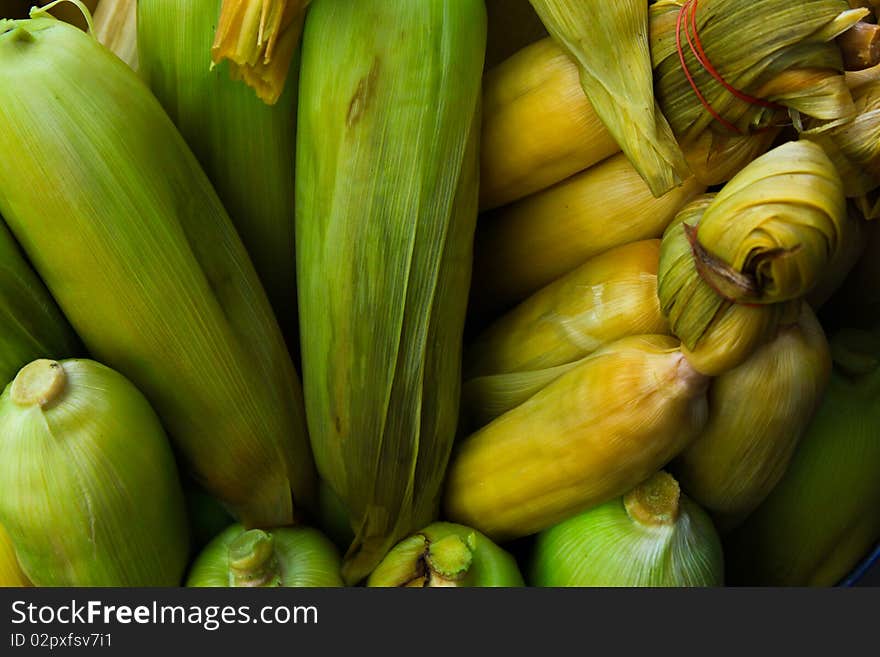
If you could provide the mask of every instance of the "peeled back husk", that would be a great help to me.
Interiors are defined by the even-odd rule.
[[[722,531],[727,531],[737,525],[767,497],[784,474],[794,452],[825,392],[831,368],[831,357],[823,329],[808,305],[804,304],[798,323],[781,327],[776,337],[753,352],[744,363],[712,381],[709,391],[709,420],[702,433],[675,461],[674,471],[682,486],[693,499],[713,515]]]
[[[499,541],[532,534],[625,493],[670,461],[698,434],[705,424],[707,378],[692,369],[679,349],[679,341],[667,336],[639,336],[620,339],[589,356],[520,405],[507,412],[460,443],[450,466],[445,491],[446,518],[479,530]]]
[[[137,44],[138,34],[138,0],[104,0],[96,6],[93,17],[94,29],[94,36],[104,45],[135,71],[139,70],[138,48]]]
[[[32,585],[22,571],[17,559],[11,539],[6,531],[0,525],[0,588],[13,587],[27,587]]]
[[[464,408],[478,426],[482,426],[532,395],[573,364],[602,346],[628,335],[668,333],[668,326],[660,310],[657,295],[656,275],[659,256],[659,240],[645,240],[626,244],[594,257],[572,272],[540,290],[495,322],[466,348],[463,393]]]
[[[335,545],[317,530],[306,526],[287,527],[268,530],[247,530],[238,523],[225,530],[206,546],[192,564],[186,582],[186,587],[343,587],[341,575],[341,559]]]
[[[291,74],[277,102],[271,106],[264,104],[246,85],[230,77],[230,65],[226,62],[213,66],[207,65],[205,54],[210,48],[222,0],[141,0],[138,4],[138,45],[141,65],[140,73],[196,156],[229,214],[252,260],[282,328],[293,350],[297,328],[295,271],[294,180],[297,91],[299,59],[297,48],[290,64]]]
[[[554,186],[522,200],[481,216],[476,236],[472,311],[486,315],[520,301],[530,294],[570,272],[591,258],[609,249],[635,241],[660,237],[678,211],[707,188],[692,178],[659,198],[655,198],[625,155],[618,154]]]
[[[477,215],[479,94],[486,35],[485,8],[482,1],[336,0],[315,0],[309,10],[304,32],[299,114],[297,174],[297,259],[304,376],[310,433],[320,474],[348,510],[355,539],[346,556],[344,577],[350,584],[365,578],[398,540],[437,518],[440,490],[456,430],[459,404],[462,338],[469,285],[473,233]]]
[[[403,587],[422,588],[445,587],[523,587],[524,582],[516,561],[513,556],[479,532],[465,526],[446,522],[435,522],[417,533],[404,539],[394,546],[367,579],[367,587]]]
[[[847,225],[846,202],[838,173],[820,146],[806,141],[785,143],[752,162],[716,194],[698,199],[682,210],[663,236],[657,285],[661,306],[695,369],[713,377],[740,365],[756,348],[774,336],[780,323],[798,317],[800,300],[817,286],[841,250]]]
[[[718,587],[724,584],[724,565],[721,541],[708,514],[681,492],[677,481],[666,472],[659,472],[623,496],[566,520],[538,534],[530,561],[530,585],[547,587]]]
[[[767,499],[725,543],[730,583],[738,585],[803,586],[832,586],[852,571],[856,564],[871,551],[880,539],[880,448],[880,333],[846,329],[836,334],[831,340],[834,368],[826,395],[799,446],[785,475]]]
[[[172,450],[158,418],[142,394],[122,375],[94,361],[73,359],[58,361],[41,359],[24,366],[0,397],[0,519],[12,539],[23,571],[36,586],[179,586],[188,561],[189,537],[184,499]]]
[[[93,356],[133,381],[155,407],[188,471],[248,526],[276,526],[293,522],[295,506],[311,504],[316,477],[306,434],[301,386],[263,289],[231,221],[197,161],[153,95],[132,70],[88,35],[60,21],[43,18],[0,23],[0,151],[16,153],[15,158],[0,158],[0,211],[44,282]]]

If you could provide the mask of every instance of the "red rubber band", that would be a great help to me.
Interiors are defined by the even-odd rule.
[[[687,0],[680,8],[676,24],[676,45],[680,63],[684,74],[701,103],[714,119],[730,131],[740,135],[746,134],[735,125],[722,117],[711,105],[699,89],[694,78],[687,65],[681,35],[683,21],[685,37],[692,54],[708,73],[728,91],[737,98],[747,103],[773,109],[785,109],[781,105],[749,95],[737,89],[726,81],[712,64],[705,52],[698,34],[696,19],[698,0]],[[688,10],[687,21],[683,20]]]

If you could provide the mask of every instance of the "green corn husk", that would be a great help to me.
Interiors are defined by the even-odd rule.
[[[0,385],[4,386],[13,379],[18,370],[32,360],[43,357],[62,359],[83,355],[83,348],[78,338],[44,285],[24,257],[14,239],[0,217],[0,328]]]
[[[404,539],[394,546],[368,578],[367,587],[410,587],[417,588],[440,587],[523,587],[524,582],[516,561],[513,556],[479,532],[465,526],[446,522],[435,522],[417,533]]]
[[[222,8],[216,23],[216,32],[211,48],[212,61],[216,64],[228,60],[230,72],[236,80],[242,80],[255,91],[258,97],[268,105],[276,104],[283,93],[291,63],[299,44],[305,12],[311,0],[222,0]]]
[[[767,499],[725,543],[729,581],[736,585],[809,586],[831,586],[841,580],[880,541],[880,477],[876,476],[880,468],[880,332],[844,330],[832,337],[831,344],[835,363],[827,393],[798,448],[785,475]]]
[[[728,531],[741,522],[767,497],[784,474],[794,452],[825,392],[831,369],[831,357],[823,329],[808,306],[804,304],[799,322],[781,328],[774,339],[757,349],[744,363],[714,380],[709,389],[709,420],[701,435],[679,456],[674,465],[675,475],[689,495],[713,516],[721,531]]]
[[[295,508],[313,502],[315,478],[305,426],[301,387],[276,321],[249,258],[215,192],[187,146],[149,90],[131,69],[82,31],[50,18],[0,22],[0,150],[17,156],[0,160],[0,212],[91,354],[133,381],[154,405],[186,465],[198,481],[249,526],[279,526],[292,522]]]
[[[621,495],[643,481],[681,452],[704,429],[707,413],[706,394],[708,379],[694,370],[681,353],[678,341],[668,336],[637,336],[620,339],[587,357],[523,403],[504,414],[460,443],[448,470],[445,494],[445,518],[477,529],[497,541],[530,535]]]
[[[137,42],[138,36],[138,22],[137,18],[138,6],[138,0],[102,0],[95,9],[93,17],[94,31],[94,36],[104,45],[136,72],[139,68],[139,63]]]
[[[658,275],[658,291],[661,307],[691,364],[704,374],[716,376],[739,365],[759,346],[774,336],[780,323],[798,317],[800,300],[817,286],[846,243],[847,213],[842,184],[833,165],[820,146],[807,141],[789,142],[754,160],[716,194],[701,198],[682,210],[663,236]]]
[[[657,198],[690,177],[689,168],[669,125],[654,98],[652,65],[649,40],[648,4],[642,0],[618,0],[612,3],[584,2],[580,0],[530,0],[550,34],[578,64],[582,87],[593,108]]]
[[[659,259],[659,240],[642,240],[612,249],[589,260],[576,270],[545,287],[495,322],[466,348],[464,362],[463,404],[475,427],[482,426],[530,397],[583,358],[606,344],[630,335],[668,333],[668,326],[660,310],[657,294],[657,267]]]
[[[33,585],[31,583],[21,570],[12,541],[7,532],[0,525],[0,588],[19,587],[28,587]]]
[[[141,75],[173,121],[204,169],[230,216],[253,262],[292,350],[296,345],[296,310],[294,200],[294,180],[298,60],[298,49],[290,66],[291,75],[278,101],[272,106],[265,105],[244,83],[231,79],[228,62],[212,67],[208,56],[222,0],[141,0],[138,4],[138,44]]]
[[[24,366],[0,398],[0,521],[11,537],[24,573],[36,586],[179,586],[188,560],[189,538],[183,495],[172,450],[158,418],[142,394],[122,375],[92,360],[67,359],[61,362],[41,359]]]
[[[696,33],[710,63],[727,84],[743,93],[779,105],[775,108],[743,101],[717,81],[693,54],[684,34],[684,24],[690,24],[690,11],[682,11],[684,0],[662,0],[651,5],[651,45],[656,97],[695,173],[705,184],[719,184],[761,152],[762,142],[790,120],[789,111],[826,121],[854,117],[855,108],[845,80],[842,56],[835,39],[869,13],[867,9],[851,9],[845,0],[805,0],[795,3],[784,0],[765,0],[754,4],[737,0],[705,0],[688,5],[695,8]],[[684,74],[676,41],[676,31],[680,14],[682,19],[681,40],[685,63],[708,106],[739,131],[733,133],[708,112]],[[739,150],[740,157],[727,157],[723,162],[710,157],[718,149]],[[705,162],[720,163],[718,172]]]
[[[659,472],[623,496],[567,520],[538,534],[530,563],[530,585],[548,587],[721,587],[724,582],[724,563],[721,541],[709,516],[695,503],[681,493],[678,482],[666,472]]]
[[[186,583],[186,587],[342,587],[341,559],[335,546],[320,532],[310,527],[302,526],[262,530],[246,530],[240,525],[236,524],[229,527],[214,539],[193,562]]]
[[[297,256],[304,376],[310,433],[319,472],[349,511],[355,539],[346,556],[344,578],[351,584],[367,576],[396,541],[437,518],[440,490],[456,430],[460,389],[460,355],[469,284],[472,241],[477,212],[479,95],[486,31],[485,6],[478,0],[411,2],[407,0],[314,0],[304,30],[297,161]]]

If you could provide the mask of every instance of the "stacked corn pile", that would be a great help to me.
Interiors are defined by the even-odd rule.
[[[880,275],[880,35],[873,3],[841,0],[627,0],[622,2],[434,0],[56,0],[0,22],[0,152],[0,211],[0,585],[25,586],[718,586],[725,583],[833,585],[880,539],[880,484]]]

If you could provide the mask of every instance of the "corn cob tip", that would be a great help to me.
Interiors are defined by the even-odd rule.
[[[13,401],[20,406],[35,406],[46,407],[58,400],[65,390],[67,377],[61,364],[54,360],[40,359],[30,363],[20,370],[13,382],[10,393]]]
[[[256,587],[265,586],[275,580],[280,581],[279,565],[275,552],[275,541],[272,535],[261,530],[250,530],[242,533],[230,544],[228,549],[229,563],[233,585],[239,587]]]
[[[674,525],[679,515],[679,509],[681,491],[678,483],[672,476],[665,472],[658,472],[649,479],[626,494],[623,499],[624,505],[627,513],[631,519],[644,525],[667,526]]]

